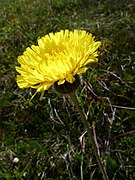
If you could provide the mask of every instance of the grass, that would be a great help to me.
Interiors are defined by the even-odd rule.
[[[21,1],[13,1],[1,2],[0,10],[1,14],[0,19],[0,43],[0,77],[1,75],[0,92],[0,179],[12,180],[13,179],[24,179],[29,180],[34,179],[61,180],[65,179],[76,180],[81,179],[81,167],[84,179],[98,180],[102,179],[91,145],[85,134],[85,148],[83,153],[79,140],[84,131],[80,118],[76,109],[73,105],[68,97],[57,94],[53,88],[46,92],[42,101],[39,100],[40,95],[37,95],[30,103],[29,100],[34,92],[32,89],[22,90],[17,87],[15,66],[17,65],[17,56],[22,54],[26,47],[37,44],[37,39],[50,32],[54,32],[67,28],[71,30],[76,29],[84,29],[94,34],[97,40],[102,40],[102,46],[100,49],[99,63],[93,67],[91,66],[88,71],[83,77],[82,85],[77,93],[80,102],[86,114],[98,144],[100,153],[110,179],[127,179],[133,180],[135,177],[135,167],[134,163],[135,155],[135,148],[134,144],[135,138],[135,127],[134,123],[135,117],[135,72],[134,49],[135,37],[134,39],[135,26],[133,10],[135,5],[133,0],[116,1],[108,0],[104,1],[80,0],[72,1],[56,0],[52,1],[42,0],[23,0]],[[15,157],[19,157],[19,162],[14,164],[13,160]]]

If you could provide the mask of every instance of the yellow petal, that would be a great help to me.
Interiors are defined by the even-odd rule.
[[[66,79],[67,82],[72,83],[75,81],[75,77],[74,79],[73,75],[70,74]]]

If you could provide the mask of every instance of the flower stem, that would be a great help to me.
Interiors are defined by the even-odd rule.
[[[78,99],[77,98],[75,92],[70,93],[68,94],[70,97],[72,101],[76,107],[80,115],[84,125],[88,133],[88,137],[92,145],[94,152],[94,153],[96,157],[97,162],[99,166],[101,172],[103,176],[104,180],[109,180],[108,176],[107,175],[106,170],[104,168],[99,155],[98,152],[97,147],[94,140],[93,136],[92,131],[88,122],[85,116],[85,115],[79,105]]]

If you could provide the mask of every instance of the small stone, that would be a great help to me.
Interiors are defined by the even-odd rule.
[[[18,163],[19,161],[19,160],[16,156],[13,160],[13,163]]]

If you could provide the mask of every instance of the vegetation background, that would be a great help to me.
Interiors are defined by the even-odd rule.
[[[84,29],[96,36],[96,40],[102,41],[102,45],[98,64],[90,67],[88,71],[82,78],[81,86],[77,93],[78,98],[86,114],[94,135],[103,162],[108,174],[110,180],[113,179],[131,180],[135,179],[135,86],[135,63],[134,59],[135,31],[135,15],[134,17],[135,4],[133,0],[49,0],[10,0],[5,1],[0,1],[0,97],[0,179],[12,180],[17,179],[35,180],[39,179],[50,180],[61,180],[65,179],[74,180],[80,180],[82,174],[85,180],[98,180],[102,179],[91,145],[88,141],[86,133],[84,141],[84,149],[81,148],[79,137],[83,134],[84,130],[78,113],[68,97],[59,95],[53,88],[46,92],[42,101],[39,100],[40,95],[37,95],[30,103],[29,101],[34,91],[31,89],[19,89],[16,83],[16,75],[15,66],[18,65],[17,61],[17,57],[23,53],[26,47],[37,44],[37,39],[51,32],[56,32],[62,29]],[[20,162],[14,162],[16,156]]]

